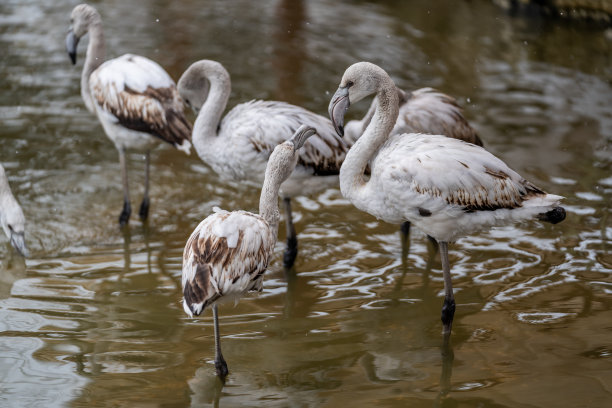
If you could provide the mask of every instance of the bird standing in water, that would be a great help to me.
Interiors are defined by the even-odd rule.
[[[87,108],[91,112],[96,114],[106,133],[118,150],[122,173],[124,196],[124,206],[119,218],[120,226],[128,224],[131,213],[126,157],[126,151],[131,150],[145,152],[145,189],[139,212],[140,219],[144,220],[148,217],[149,205],[149,180],[150,150],[163,141],[168,143],[188,154],[190,153],[191,124],[186,119],[183,112],[183,103],[179,95],[174,82],[164,69],[152,60],[140,56],[129,54],[104,62],[106,50],[101,17],[95,8],[86,4],[75,6],[71,14],[71,24],[66,39],[66,48],[73,64],[76,64],[76,54],[78,42],[88,32],[90,37],[81,78],[81,94]]]
[[[565,210],[559,206],[562,196],[548,194],[523,178],[500,160],[479,146],[439,135],[407,134],[391,135],[398,116],[398,94],[394,83],[382,68],[367,62],[359,62],[347,68],[329,106],[329,114],[339,135],[343,135],[343,118],[350,105],[372,94],[376,94],[377,105],[372,118],[364,133],[350,149],[340,171],[340,187],[342,194],[358,208],[390,223],[399,224],[408,220],[439,243],[444,280],[445,298],[442,310],[443,334],[450,335],[455,309],[455,304],[448,255],[448,244],[463,236],[498,225],[533,219],[554,223],[562,221],[565,217]],[[371,169],[369,178],[364,177],[365,168],[369,165]]]
[[[278,145],[271,154],[265,172],[265,177],[260,197],[259,214],[242,211],[229,212],[218,209],[199,224],[188,239],[183,254],[182,285],[183,289],[183,306],[186,313],[191,317],[199,315],[206,307],[212,306],[213,312],[215,340],[215,365],[217,374],[223,379],[228,373],[227,365],[221,352],[217,306],[218,302],[236,300],[249,291],[262,291],[263,275],[266,270],[276,243],[280,216],[278,205],[278,193],[281,185],[291,174],[298,160],[298,151],[307,139],[315,133],[314,128],[303,125],[295,133],[292,138]]]

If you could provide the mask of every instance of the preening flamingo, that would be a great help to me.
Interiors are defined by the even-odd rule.
[[[215,340],[215,365],[217,374],[224,379],[228,372],[227,365],[221,353],[217,305],[221,301],[236,300],[248,291],[261,291],[264,273],[272,256],[277,237],[280,216],[278,206],[278,194],[282,183],[289,178],[299,159],[299,150],[307,139],[315,133],[314,128],[302,124],[291,138],[274,148],[267,165],[259,205],[259,214],[242,211],[229,212],[218,209],[199,224],[191,235],[186,244],[183,255],[182,281],[184,310],[191,317],[198,315],[208,306],[212,306],[213,312]]]

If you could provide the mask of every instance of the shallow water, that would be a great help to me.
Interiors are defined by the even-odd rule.
[[[424,235],[414,229],[404,258],[397,229],[351,207],[335,189],[294,203],[301,250],[293,273],[284,271],[281,262],[283,243],[279,243],[261,294],[220,308],[222,342],[231,373],[224,387],[214,375],[211,313],[194,320],[186,318],[179,303],[182,247],[191,231],[215,207],[256,210],[258,190],[222,181],[197,158],[168,148],[154,151],[150,222],[143,226],[134,215],[128,231],[121,232],[116,222],[122,199],[117,152],[80,99],[79,78],[86,42],[80,45],[77,67],[71,65],[63,47],[73,1],[9,0],[0,3],[0,158],[28,220],[27,241],[33,256],[25,262],[0,240],[0,405],[5,406],[305,406],[463,406],[467,407],[606,406],[612,397],[611,295],[612,291],[612,109],[612,44],[597,27],[508,14],[486,1],[341,2],[332,0],[260,2],[241,1],[107,2],[96,5],[103,17],[110,56],[133,52],[158,60],[176,80],[190,63],[203,57],[223,62],[233,77],[230,105],[253,98],[282,99],[323,114],[346,66],[360,59],[379,63],[406,90],[430,85],[457,97],[488,148],[541,188],[566,196],[567,220],[555,226],[534,223],[501,228],[459,240],[450,250],[458,309],[450,345],[443,345],[439,318],[443,287],[440,261]],[[142,190],[143,156],[130,155],[132,200],[137,206]],[[367,111],[367,101],[352,107],[354,117]]]

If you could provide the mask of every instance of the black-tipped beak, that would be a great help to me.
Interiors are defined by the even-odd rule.
[[[73,65],[76,64],[76,58],[77,44],[78,46],[79,39],[74,33],[72,28],[70,28],[66,37],[66,49],[69,56],[71,60]]]
[[[294,146],[294,152],[301,148],[308,138],[316,133],[316,129],[310,126],[305,125],[301,125],[296,131],[290,140],[291,140]]]
[[[10,241],[12,245],[22,256],[27,258],[29,255],[28,249],[27,249],[25,241],[24,233],[18,233],[15,232],[11,233]]]
[[[340,137],[344,136],[344,127],[343,129],[344,116],[350,105],[349,96],[349,87],[339,87],[330,102],[329,109],[329,114],[335,130]]]

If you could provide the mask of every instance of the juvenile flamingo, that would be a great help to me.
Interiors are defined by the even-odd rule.
[[[191,317],[198,315],[208,306],[212,306],[214,323],[215,347],[215,364],[217,375],[224,379],[228,372],[227,364],[221,353],[217,305],[218,302],[236,300],[248,291],[262,291],[263,275],[266,270],[276,243],[280,216],[278,206],[278,195],[281,184],[290,176],[298,161],[299,156],[298,151],[307,139],[315,133],[314,128],[303,125],[297,129],[292,138],[274,148],[267,165],[259,205],[259,214],[242,211],[229,212],[218,209],[199,224],[188,239],[183,254],[182,285],[183,289],[183,306],[186,313]]]
[[[413,133],[437,134],[465,141],[480,146],[484,146],[476,131],[468,122],[464,116],[461,108],[453,97],[430,88],[421,88],[411,92],[406,92],[397,87],[399,106],[399,115],[391,132],[392,136],[396,134]],[[344,125],[344,137],[351,146],[361,136],[371,121],[377,106],[377,99],[374,98],[365,116],[360,120],[351,120]],[[405,221],[401,226],[401,230],[404,240],[407,240],[410,229],[410,221]]]
[[[161,66],[149,59],[140,56],[129,54],[104,62],[106,50],[101,17],[95,8],[85,3],[75,6],[71,14],[71,24],[66,40],[66,48],[73,64],[76,64],[76,54],[78,42],[88,32],[90,37],[81,78],[81,94],[87,108],[91,112],[96,114],[106,133],[118,150],[122,173],[124,196],[124,205],[118,221],[122,227],[128,223],[131,212],[126,157],[126,150],[132,150],[145,152],[145,189],[138,216],[143,220],[147,219],[149,208],[149,176],[150,150],[164,141],[189,154],[190,150],[191,125],[186,119],[183,112],[183,104],[174,82]]]
[[[448,255],[448,243],[466,235],[497,225],[532,219],[554,223],[562,221],[565,217],[565,210],[558,205],[563,197],[546,193],[522,177],[497,158],[479,146],[439,135],[408,134],[390,135],[399,112],[396,87],[387,73],[375,64],[360,62],[349,67],[344,73],[338,89],[330,101],[329,113],[338,134],[343,135],[343,118],[350,105],[372,94],[376,94],[377,104],[374,114],[364,133],[350,149],[340,171],[340,187],[342,194],[358,208],[390,223],[398,224],[409,221],[435,239],[439,244],[444,280],[445,296],[442,312],[443,332],[446,337],[451,331],[455,307]],[[364,170],[369,163],[371,169],[370,178],[364,177]]]

